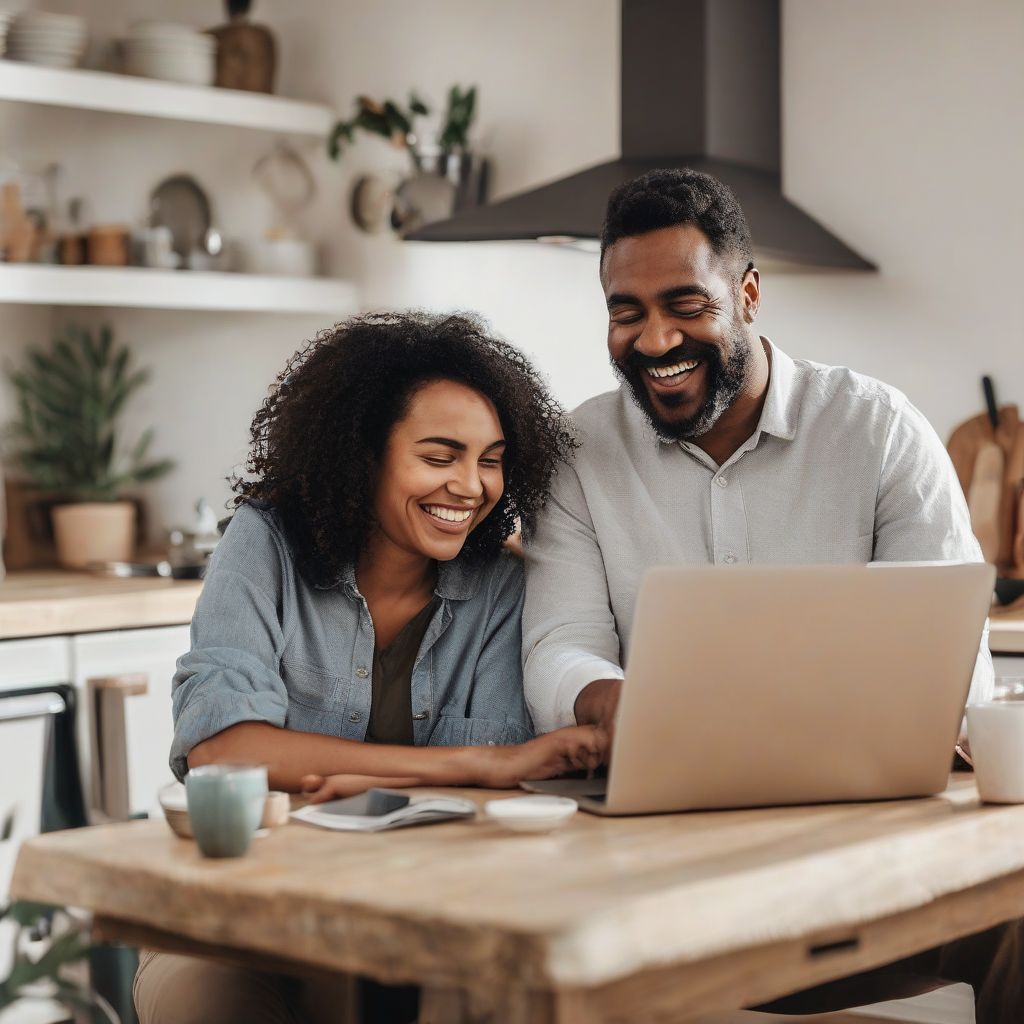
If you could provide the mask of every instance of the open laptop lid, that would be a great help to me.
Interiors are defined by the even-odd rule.
[[[989,564],[942,564],[921,565],[676,567],[651,569],[641,585],[613,747],[605,813],[638,813],[699,808],[751,806],[924,795],[944,788],[996,575]]]

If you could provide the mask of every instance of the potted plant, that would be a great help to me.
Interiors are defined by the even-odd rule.
[[[133,550],[136,510],[135,503],[121,499],[126,488],[160,478],[173,468],[173,461],[147,459],[154,432],[149,428],[132,446],[121,445],[117,424],[128,400],[148,381],[148,371],[130,367],[130,349],[116,346],[109,328],[101,328],[95,341],[89,330],[69,328],[65,337],[58,337],[48,352],[30,348],[25,367],[9,373],[17,398],[18,416],[9,430],[13,459],[34,486],[58,499],[51,512],[59,562],[68,568],[82,568],[93,562],[130,559]]]
[[[375,176],[362,176],[355,184],[352,201],[353,216],[359,226],[370,231],[376,230],[384,211],[377,208],[384,199],[390,204],[389,225],[404,234],[425,223],[447,217],[459,210],[478,205],[486,200],[488,172],[487,160],[471,152],[469,135],[476,113],[476,86],[464,88],[456,84],[449,89],[445,111],[435,139],[424,139],[415,129],[416,117],[430,115],[430,107],[413,92],[407,108],[390,99],[379,103],[363,95],[356,99],[356,112],[350,120],[337,122],[328,142],[329,155],[337,161],[345,145],[353,144],[357,129],[379,135],[408,150],[415,170],[395,189],[387,189]]]
[[[11,1014],[12,1023],[19,1015],[19,1008],[29,1003],[59,1005],[73,1012],[75,1024],[118,1024],[118,1016],[107,1001],[70,976],[70,970],[89,957],[90,945],[84,924],[57,908],[24,901],[17,901],[0,909],[0,923],[13,925],[13,947],[8,977],[0,980],[0,1024]],[[37,944],[41,931],[52,937],[40,954],[34,957],[29,955],[29,947]]]

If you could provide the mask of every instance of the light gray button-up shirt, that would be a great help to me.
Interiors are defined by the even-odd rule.
[[[981,551],[972,533],[966,503],[946,451],[924,416],[898,390],[848,369],[792,359],[769,343],[771,378],[756,432],[721,467],[697,445],[662,441],[624,388],[592,398],[573,412],[581,447],[572,466],[561,469],[534,538],[527,544],[527,591],[523,622],[525,692],[536,729],[544,731],[575,723],[574,701],[589,681],[621,677],[630,642],[634,606],[645,569],[655,565],[765,563],[866,563],[872,561],[981,561]],[[970,699],[983,699],[991,694],[992,670],[985,632]]]

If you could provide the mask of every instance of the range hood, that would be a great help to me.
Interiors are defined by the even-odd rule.
[[[780,0],[621,0],[621,157],[503,200],[457,213],[454,217],[423,226],[405,237],[413,240],[447,242],[511,240],[539,240],[594,248],[599,240],[608,194],[620,183],[654,168],[687,167],[713,175],[727,184],[739,198],[751,229],[758,266],[779,269],[877,269],[782,195],[780,168]]]

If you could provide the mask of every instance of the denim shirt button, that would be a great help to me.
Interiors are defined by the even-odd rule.
[[[356,676],[361,679],[365,679],[368,677],[369,673],[368,669],[364,666],[361,665],[356,668],[355,673]]]
[[[413,715],[413,721],[421,721],[429,719],[429,713],[424,711]]]
[[[349,717],[350,722],[355,723],[359,723],[362,719],[362,714],[358,712],[352,712]]]

